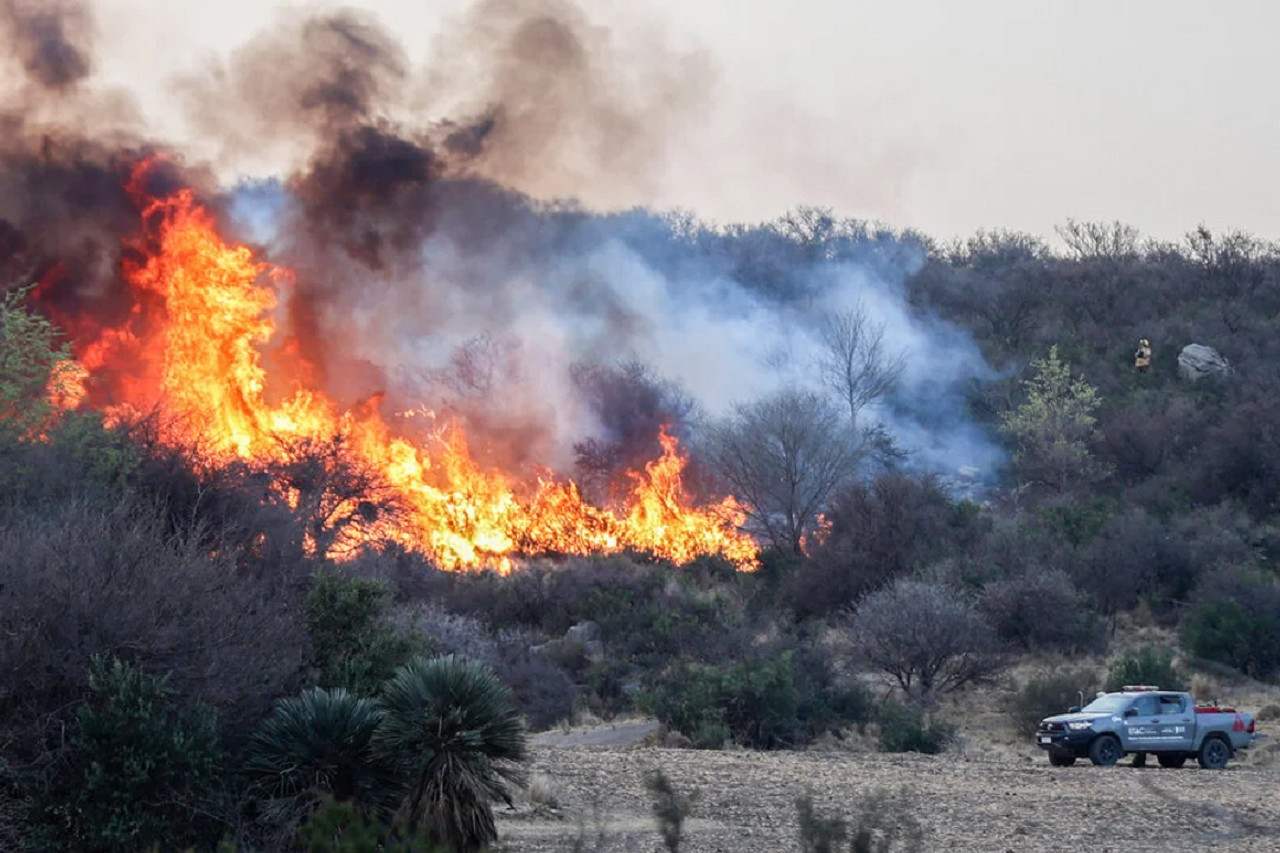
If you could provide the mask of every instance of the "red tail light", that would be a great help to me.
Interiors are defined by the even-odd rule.
[[[1251,734],[1255,732],[1255,720],[1250,720],[1247,728],[1247,732]]]
[[[1246,730],[1245,724],[1242,716],[1238,713],[1236,713],[1233,728],[1233,732],[1242,732]]]

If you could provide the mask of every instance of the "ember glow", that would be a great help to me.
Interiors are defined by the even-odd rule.
[[[310,370],[273,319],[294,290],[292,273],[257,259],[248,247],[227,244],[218,233],[216,221],[186,188],[159,199],[140,196],[151,162],[136,168],[130,187],[142,210],[143,225],[123,269],[134,296],[134,308],[123,325],[106,328],[69,328],[85,389],[62,395],[68,402],[97,400],[110,421],[123,422],[158,411],[162,441],[188,449],[205,466],[241,461],[264,468],[299,463],[308,454],[328,452],[359,471],[379,501],[339,496],[317,513],[332,524],[328,536],[320,528],[307,532],[312,551],[339,558],[370,542],[395,541],[449,569],[492,567],[508,572],[519,555],[587,554],[639,549],[682,565],[701,555],[720,554],[744,570],[756,566],[757,546],[740,528],[747,516],[731,496],[707,506],[693,506],[680,479],[687,461],[675,437],[661,433],[662,456],[630,474],[631,492],[621,507],[590,506],[575,485],[544,472],[530,483],[497,470],[483,470],[471,455],[463,428],[450,422],[430,432],[410,418],[383,417],[376,397],[344,410],[308,381]],[[278,481],[274,486],[292,506],[321,498]]]

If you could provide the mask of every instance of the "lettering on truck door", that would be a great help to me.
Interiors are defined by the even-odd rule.
[[[1172,750],[1184,750],[1188,751],[1192,749],[1194,732],[1194,713],[1187,696],[1178,694],[1163,694],[1158,697],[1158,726],[1160,741],[1158,748]]]
[[[1137,697],[1132,704],[1125,712],[1125,736],[1124,740],[1126,748],[1131,750],[1143,748],[1160,749],[1161,737],[1158,699],[1155,695]]]

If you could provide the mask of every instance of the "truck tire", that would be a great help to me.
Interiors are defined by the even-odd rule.
[[[1205,739],[1197,756],[1200,767],[1206,769],[1221,770],[1226,766],[1230,757],[1231,747],[1225,740],[1216,736],[1212,736]]]
[[[1161,767],[1175,769],[1182,768],[1186,761],[1186,755],[1178,753],[1157,754],[1157,759]]]
[[[1111,766],[1115,765],[1123,753],[1119,740],[1113,735],[1106,734],[1098,736],[1089,746],[1089,758],[1095,766]]]
[[[1055,767],[1068,767],[1073,766],[1076,760],[1075,756],[1070,755],[1066,755],[1050,752],[1049,757],[1050,764]]]

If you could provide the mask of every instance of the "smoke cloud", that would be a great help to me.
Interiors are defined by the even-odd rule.
[[[90,50],[91,23],[87,6],[75,0],[5,0],[0,6],[0,14],[3,18],[3,43],[8,53],[20,62],[28,79],[42,87],[53,90],[64,90],[84,80],[91,73]]]
[[[596,210],[643,198],[673,138],[714,92],[714,72],[705,57],[664,50],[660,33],[625,34],[602,27],[568,0],[480,0],[445,32],[427,68],[413,69],[392,37],[367,15],[340,10],[282,22],[222,63],[182,82],[191,120],[213,147],[186,155],[141,134],[95,140],[80,124],[44,123],[37,134],[17,109],[5,121],[20,131],[0,145],[0,267],[9,286],[30,275],[42,281],[40,300],[68,328],[113,326],[137,307],[119,272],[138,247],[139,195],[126,190],[129,170],[140,158],[161,155],[149,191],[191,185],[231,231],[292,276],[279,308],[280,337],[303,356],[326,392],[345,405],[381,394],[386,412],[424,411],[465,421],[478,459],[515,470],[534,464],[568,470],[586,457],[632,459],[657,451],[651,423],[670,419],[683,431],[748,399],[789,386],[815,386],[822,318],[857,304],[885,329],[886,348],[908,362],[900,389],[867,416],[885,427],[921,466],[991,470],[1000,454],[964,414],[964,389],[992,374],[963,332],[910,309],[901,285],[923,262],[924,250],[910,238],[831,220],[824,235],[806,230],[804,216],[758,226],[712,226],[685,214]],[[120,95],[91,91],[88,16],[83,6],[9,3],[5,5],[4,39],[24,69],[23,99],[56,98],[75,88],[83,117]],[[273,179],[220,189],[197,154],[220,166],[260,158],[268,151],[291,165]]]

